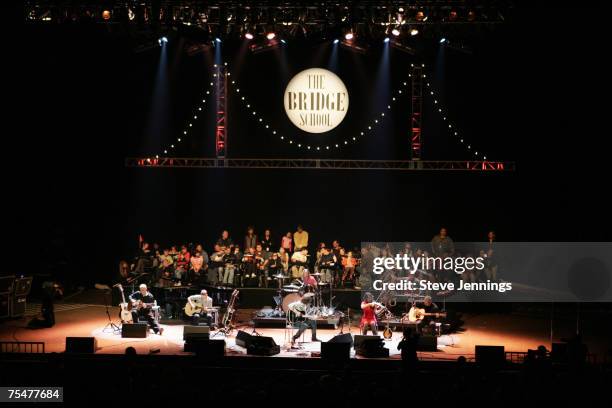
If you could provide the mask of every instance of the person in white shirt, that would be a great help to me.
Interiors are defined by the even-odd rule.
[[[193,324],[197,324],[200,320],[200,319],[204,319],[210,327],[212,320],[210,314],[212,310],[213,306],[213,302],[212,298],[207,295],[207,291],[203,289],[200,294],[193,295],[188,297],[188,302],[193,309],[201,309],[192,315],[192,320]]]
[[[297,279],[302,277],[303,270],[307,265],[308,258],[307,255],[308,252],[307,249],[301,249],[303,250],[294,252],[291,258],[293,265],[291,268],[292,278]]]

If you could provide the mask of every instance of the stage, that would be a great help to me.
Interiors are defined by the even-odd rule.
[[[126,347],[134,347],[139,354],[158,353],[168,355],[190,354],[184,352],[183,331],[184,324],[180,321],[162,321],[160,326],[164,328],[163,336],[150,333],[143,339],[121,338],[121,334],[105,327],[108,322],[105,307],[100,305],[63,303],[56,306],[56,325],[52,328],[32,330],[25,327],[30,317],[7,321],[0,325],[0,341],[45,342],[45,353],[60,353],[65,351],[65,338],[71,336],[95,337],[97,341],[97,354],[121,354],[125,352]],[[511,314],[489,313],[467,313],[462,316],[464,323],[460,331],[438,337],[438,350],[434,352],[419,352],[419,359],[424,360],[455,360],[460,356],[464,356],[469,360],[473,359],[475,345],[503,345],[506,352],[525,352],[543,345],[550,349],[551,345],[549,322],[545,319]],[[275,358],[291,357],[298,358],[306,358],[317,357],[321,349],[321,342],[310,342],[310,331],[306,331],[299,349],[291,350],[287,341],[288,333],[282,328],[254,328],[252,319],[256,316],[256,309],[239,309],[236,314],[236,328],[228,337],[215,331],[211,332],[211,338],[226,340],[226,355],[235,356],[246,356],[246,349],[236,345],[235,337],[238,330],[270,337],[281,347],[281,352]],[[346,325],[335,328],[322,328],[317,331],[317,337],[323,341],[328,341],[340,332],[359,334],[358,322],[353,321],[350,328]],[[397,346],[402,336],[401,331],[395,331],[391,339],[385,341],[385,347],[389,349],[390,359],[400,359]],[[558,329],[554,341],[567,334]],[[351,350],[352,357],[363,358],[355,355],[355,351]],[[110,316],[116,316],[115,307]],[[30,310],[34,310],[36,305],[31,305]],[[118,323],[118,319],[114,317],[113,322]]]

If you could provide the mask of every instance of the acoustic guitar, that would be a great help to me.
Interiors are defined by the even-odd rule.
[[[411,322],[415,322],[419,320],[421,320],[426,316],[442,317],[446,317],[446,313],[444,312],[428,313],[422,308],[418,308],[413,306],[409,311],[408,316],[408,321]]]

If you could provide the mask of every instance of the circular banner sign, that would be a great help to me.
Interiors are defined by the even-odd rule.
[[[332,130],[342,122],[348,110],[349,98],[347,90],[341,79],[331,71],[319,68],[312,68],[300,72],[291,79],[284,93],[284,106],[287,115],[294,125],[305,132],[314,133],[322,133]]]

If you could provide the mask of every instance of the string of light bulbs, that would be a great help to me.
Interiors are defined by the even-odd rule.
[[[255,117],[257,123],[279,140],[297,148],[313,151],[328,151],[341,148],[343,146],[360,141],[360,138],[373,131],[376,126],[380,125],[386,116],[385,112],[391,111],[393,103],[394,105],[401,97],[407,93],[405,89],[408,85],[408,81],[402,81],[401,84],[392,95],[391,100],[381,112],[362,130],[355,135],[345,138],[341,141],[335,143],[331,143],[318,145],[316,144],[302,143],[288,136],[283,135],[274,128],[258,114],[256,109],[244,94],[240,94],[240,89],[236,81],[232,79],[231,83],[233,90],[247,111],[251,113],[250,117]],[[411,73],[407,76],[411,77]]]
[[[423,78],[425,82],[427,89],[436,110],[446,124],[446,127],[452,135],[456,137],[460,144],[466,147],[469,153],[473,154],[474,158],[478,160],[487,160],[487,156],[467,142],[464,137],[457,128],[450,120],[447,116],[447,110],[443,108],[440,102],[437,98],[437,92],[433,89],[433,85],[427,80],[426,74],[423,74]]]
[[[210,82],[204,93],[203,93],[201,101],[197,103],[196,107],[193,114],[180,135],[176,139],[176,140],[163,150],[163,155],[168,155],[168,152],[174,150],[178,144],[182,142],[190,133],[195,121],[199,120],[203,112],[204,107],[208,100],[208,98],[212,96],[211,91],[214,85],[214,82]],[[155,155],[155,159],[159,159],[160,154]],[[216,74],[212,75],[216,77]],[[146,159],[149,161],[151,159]]]

